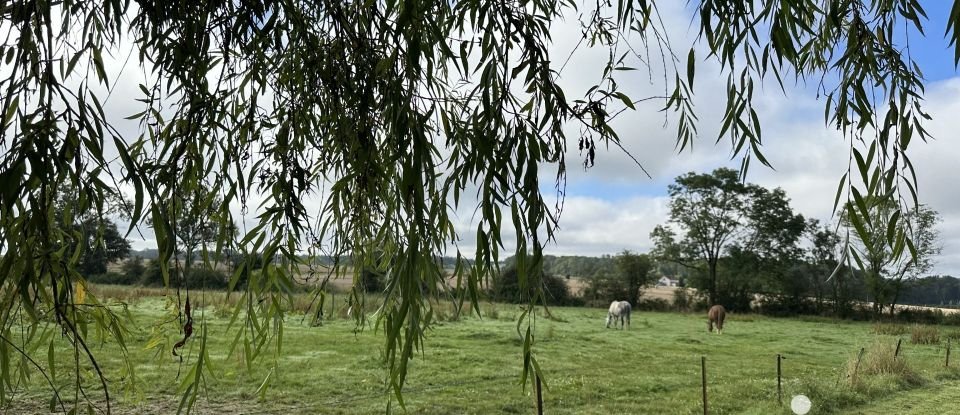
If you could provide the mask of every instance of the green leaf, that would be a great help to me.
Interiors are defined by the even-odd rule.
[[[7,126],[13,118],[18,108],[19,102],[19,95],[15,95],[12,99],[5,111],[3,121],[3,129]]]
[[[623,102],[625,106],[633,110],[636,110],[636,108],[632,101],[628,96],[621,92],[616,92],[615,95]]]
[[[47,369],[49,373],[52,382],[56,383],[56,372],[54,344],[54,339],[49,342],[47,357],[48,361],[47,362],[48,366]]]
[[[264,402],[266,399],[266,393],[269,387],[269,384],[274,374],[275,369],[271,369],[265,377],[257,389],[256,392],[261,402]]]
[[[95,67],[96,73],[99,79],[104,85],[109,87],[109,82],[105,71],[104,64],[101,54],[101,47],[93,47],[93,59]],[[95,95],[91,96],[96,99]]]
[[[837,208],[839,207],[839,203],[844,187],[846,183],[847,173],[844,174],[838,184],[838,185],[833,206],[833,212],[837,212]]]
[[[901,212],[898,208],[892,215],[889,221],[886,234],[887,243],[892,246],[896,234],[898,222],[900,218]]]

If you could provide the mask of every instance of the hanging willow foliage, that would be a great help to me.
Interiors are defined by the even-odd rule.
[[[676,113],[678,147],[687,148],[698,132],[692,100],[698,49],[707,50],[727,74],[727,104],[720,133],[743,158],[743,174],[753,159],[768,164],[761,151],[761,125],[753,104],[755,83],[772,74],[780,83],[786,74],[815,83],[824,100],[825,122],[841,130],[850,142],[851,167],[838,186],[837,200],[857,232],[871,232],[871,216],[863,201],[889,197],[903,207],[916,199],[916,177],[906,152],[913,138],[926,139],[922,75],[894,31],[911,24],[922,31],[924,12],[916,0],[707,0],[690,2],[699,32],[695,46],[670,44],[655,0],[584,3],[551,0],[467,1],[211,0],[207,1],[109,0],[17,0],[0,2],[2,119],[0,135],[0,359],[49,350],[47,362],[25,359],[1,366],[0,403],[6,402],[20,374],[41,371],[52,386],[59,383],[54,368],[56,340],[66,338],[73,346],[75,395],[67,404],[55,390],[52,406],[93,405],[110,412],[110,390],[89,344],[94,332],[125,345],[126,325],[116,309],[79,290],[85,280],[75,269],[83,248],[69,248],[79,237],[73,225],[81,215],[104,215],[118,197],[134,228],[150,224],[156,235],[164,278],[172,288],[185,286],[178,255],[184,212],[213,212],[219,235],[201,246],[204,267],[226,250],[259,256],[275,264],[257,272],[249,262],[234,273],[231,283],[247,282],[235,315],[233,350],[245,350],[247,358],[282,353],[282,323],[296,274],[314,263],[305,254],[337,257],[333,272],[378,269],[387,279],[374,324],[383,329],[389,386],[399,402],[409,359],[420,349],[445,277],[438,258],[454,246],[456,283],[476,307],[482,280],[496,273],[502,248],[514,245],[522,285],[541,268],[541,249],[554,237],[563,203],[567,145],[576,138],[588,167],[594,163],[596,145],[621,145],[611,120],[640,101],[621,92],[617,84],[639,79],[628,65],[645,49],[661,56],[668,83],[663,105]],[[550,54],[551,28],[561,19],[580,15],[584,47],[610,50],[594,87],[574,99],[557,86],[564,59]],[[172,307],[181,344],[193,342],[190,371],[182,379],[181,411],[190,408],[212,367],[205,346],[205,324],[189,313],[190,291]],[[120,121],[104,112],[105,101],[128,98],[114,92],[124,73],[142,73],[137,99],[125,104],[139,134],[121,134]],[[541,299],[534,295],[516,327],[523,341],[522,381],[540,368],[533,352],[533,311]],[[251,229],[237,229],[230,206],[249,206],[259,213]],[[901,252],[910,247],[909,230],[893,219],[887,241]],[[457,208],[476,211],[476,229],[455,229],[453,215]],[[89,395],[80,368],[100,374],[100,395]],[[946,33],[956,43],[960,9],[955,4]],[[554,191],[540,183],[544,167],[555,171]],[[105,65],[105,55],[124,61],[120,70]],[[473,254],[456,248],[463,239],[476,244]],[[515,230],[516,240],[505,245],[504,229]],[[350,301],[362,310],[363,296],[357,290]],[[169,348],[161,333],[150,345]],[[690,46],[685,63],[674,51]]]

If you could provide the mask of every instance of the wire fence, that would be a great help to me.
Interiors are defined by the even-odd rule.
[[[718,373],[718,363],[726,367],[748,364],[762,367],[770,376],[764,376],[764,381],[769,383],[769,396],[772,404],[784,405],[785,380],[797,380],[797,375],[790,372],[792,367],[796,367],[803,363],[810,363],[816,359],[780,354],[741,356],[736,358],[705,355],[691,355],[677,366],[689,368],[699,366],[696,371],[692,370],[689,382],[685,382],[683,389],[689,391],[690,401],[699,400],[702,413],[709,414],[711,396],[715,392],[711,386],[717,386],[714,380]],[[386,405],[391,393],[385,389],[380,391],[360,393],[349,396],[317,402],[274,406],[269,408],[253,408],[236,413],[251,415],[264,415],[288,413],[319,413],[337,410],[348,410],[358,403]],[[488,375],[432,384],[410,386],[403,389],[403,397],[409,400],[434,391],[463,389],[479,385],[499,385],[510,384],[519,386],[518,374],[508,372],[501,375]],[[940,359],[945,367],[950,367],[950,355],[953,344],[950,338],[939,348],[916,348],[898,338],[894,358],[904,359],[908,354],[913,359]],[[861,347],[857,353],[857,361],[852,373],[846,366],[847,362],[833,369],[837,371],[837,386],[851,375],[855,376],[861,368],[861,362],[869,352],[868,347]],[[547,382],[578,374],[584,369],[577,367],[567,367],[553,370],[544,369]],[[532,411],[550,411],[535,392],[535,378],[527,390],[531,394],[528,407]],[[605,366],[590,365],[590,369],[595,372],[614,372],[628,369],[622,364]],[[217,403],[207,401],[204,407],[214,411],[231,407],[229,402]],[[552,390],[544,390],[544,398],[549,398]],[[470,395],[463,398],[470,399]]]

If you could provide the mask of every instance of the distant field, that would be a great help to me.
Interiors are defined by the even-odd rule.
[[[927,411],[924,401],[932,396],[946,402],[956,402],[960,395],[960,352],[954,351],[953,369],[943,369],[944,344],[911,345],[909,331],[899,337],[904,338],[902,359],[920,376],[921,382],[905,382],[893,376],[879,376],[852,387],[846,379],[847,364],[862,347],[896,344],[896,336],[874,334],[872,324],[840,322],[824,319],[778,319],[749,315],[731,315],[723,335],[707,333],[702,315],[636,312],[627,331],[604,329],[605,310],[580,308],[552,308],[554,320],[538,317],[536,352],[545,373],[545,406],[549,414],[701,414],[700,357],[707,357],[710,413],[791,414],[776,403],[776,353],[783,353],[783,384],[785,401],[795,394],[807,394],[814,403],[814,413],[886,413],[883,405],[899,408],[892,413],[909,413],[912,405]],[[194,413],[317,413],[350,414],[382,413],[387,405],[379,356],[383,335],[368,329],[357,333],[351,320],[333,320],[312,328],[300,315],[291,315],[284,323],[284,349],[262,400],[256,391],[271,367],[267,363],[249,372],[238,357],[227,357],[226,316],[209,307],[204,312],[215,372]],[[529,385],[524,391],[519,384],[521,346],[516,333],[516,305],[483,304],[484,317],[440,322],[429,334],[422,354],[412,361],[404,398],[409,413],[426,414],[534,413],[534,401]],[[163,313],[161,297],[132,298],[131,313],[144,329],[134,331],[128,340],[143,396],[122,396],[123,379],[112,343],[96,346],[110,380],[120,413],[169,413],[176,410],[178,362],[167,350],[158,357],[143,348],[149,335],[147,325]],[[9,411],[15,413],[45,412],[50,395],[40,377],[33,377]],[[940,327],[941,336],[953,335],[960,339],[960,328]],[[36,360],[45,362],[47,349],[43,348]],[[88,388],[96,389],[88,376]]]

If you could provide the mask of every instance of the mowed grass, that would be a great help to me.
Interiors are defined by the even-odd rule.
[[[729,315],[723,335],[707,333],[705,316],[698,314],[634,312],[630,329],[622,331],[604,328],[605,309],[550,308],[553,318],[537,313],[535,352],[544,373],[544,406],[550,414],[606,414],[621,413],[702,414],[700,357],[706,356],[710,413],[789,414],[789,398],[800,393],[812,398],[815,413],[847,413],[892,399],[902,403],[960,385],[960,371],[943,368],[944,344],[913,345],[904,334],[901,356],[924,382],[907,382],[892,375],[873,376],[852,386],[847,380],[848,365],[862,347],[896,343],[898,336],[875,334],[873,325],[824,319],[780,319],[749,315]],[[228,333],[226,314],[209,307],[202,311],[214,367],[193,413],[307,413],[360,414],[385,412],[388,400],[381,357],[385,338],[370,327],[359,332],[352,320],[331,320],[316,328],[300,315],[289,315],[284,324],[283,350],[278,355],[269,349],[255,368],[248,369],[240,352],[227,356],[234,332]],[[421,414],[535,413],[533,387],[519,385],[522,347],[515,320],[521,309],[514,305],[483,304],[484,319],[471,316],[437,323],[429,332],[423,349],[411,363],[403,397],[407,412]],[[121,393],[130,378],[121,372],[116,345],[97,343],[94,348],[112,385],[115,412],[124,413],[171,413],[179,403],[177,387],[192,361],[181,363],[167,349],[158,354],[145,348],[151,323],[163,314],[164,299],[153,297],[139,300],[129,308],[139,326],[127,341],[134,362],[140,394]],[[51,395],[42,378],[34,376],[9,410],[16,413],[44,411]],[[777,401],[776,354],[782,354],[784,408]],[[59,387],[72,390],[62,375],[71,369],[69,353],[60,352]],[[97,386],[87,371],[84,383],[93,391]],[[198,346],[196,338],[184,349],[188,354]],[[45,347],[36,360],[46,362]],[[260,388],[269,373],[268,387]]]

